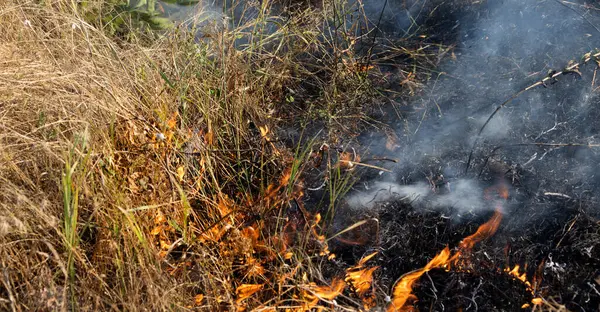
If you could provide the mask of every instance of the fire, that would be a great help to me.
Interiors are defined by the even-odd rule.
[[[469,252],[474,246],[476,244],[487,238],[488,238],[495,234],[499,226],[503,216],[499,209],[496,209],[493,216],[485,223],[481,225],[475,233],[469,236],[462,240],[459,246],[461,250],[465,252]]]
[[[267,200],[267,205],[270,205],[270,202],[275,200],[277,197],[279,191],[283,188],[287,187],[289,183],[292,176],[292,168],[289,168],[284,171],[282,176],[278,185],[275,183],[271,183],[267,188],[265,192],[264,198]]]
[[[520,268],[519,264],[515,265],[513,269],[505,268],[504,271],[505,272],[510,275],[521,281],[527,288],[529,291],[533,291],[533,289],[532,285],[527,279],[526,273],[524,272],[521,274],[520,272],[519,274]]]
[[[374,271],[380,267],[376,266],[370,268],[366,267],[366,263],[375,256],[379,252],[374,252],[360,259],[357,265],[346,270],[345,282],[351,286],[357,296],[362,300],[364,308],[367,310],[375,306],[375,296],[374,289],[372,285]]]
[[[474,246],[476,244],[489,237],[493,236],[497,230],[499,226],[503,216],[502,212],[502,202],[498,202],[496,205],[494,215],[485,223],[481,225],[475,233],[469,236],[462,240],[459,246],[462,252],[470,252]],[[492,197],[488,194],[492,191],[496,191],[499,196],[505,201],[508,197],[508,187],[503,182],[489,188],[484,191],[484,198],[489,199]]]
[[[520,266],[516,264],[512,270],[508,267],[504,269],[504,272],[517,279],[523,283],[526,287],[527,291],[529,291],[534,297],[531,302],[534,306],[534,311],[536,306],[538,306],[544,303],[544,299],[535,296],[536,294],[536,290],[538,286],[540,281],[540,277],[534,275],[533,280],[533,284],[528,280],[525,272],[520,273]],[[521,308],[527,308],[531,307],[530,303],[525,303]]]
[[[264,284],[244,284],[237,287],[236,292],[236,303],[238,307],[242,307],[241,303],[245,300],[250,297],[254,294],[263,289]]]
[[[343,280],[339,279],[334,279],[330,285],[326,285],[320,286],[314,283],[310,283],[307,288],[307,289],[303,291],[303,296],[305,300],[302,304],[302,308],[297,311],[309,311],[317,305],[320,300],[333,300],[342,293],[346,286],[346,284]]]
[[[331,300],[335,299],[339,295],[340,295],[346,286],[344,281],[340,279],[333,279],[331,286],[319,286],[315,284],[312,284],[308,287],[314,296],[324,300]]]
[[[348,271],[346,275],[346,281],[352,285],[358,295],[361,296],[367,293],[371,289],[371,285],[373,280],[373,275],[374,271],[379,268],[376,265],[375,267],[360,269],[356,270]]]
[[[539,308],[543,303],[544,305],[544,299],[537,297],[539,298],[533,298],[531,301],[531,302],[534,306],[532,311],[536,311],[539,310],[535,308]],[[521,306],[522,309],[530,308],[532,304],[526,303]],[[559,309],[551,309],[551,311],[562,311],[562,309],[558,310]]]
[[[450,251],[448,247],[445,247],[442,251],[427,264],[424,268],[405,274],[394,287],[393,294],[393,299],[387,310],[388,312],[399,311],[408,311],[412,310],[412,307],[404,307],[408,300],[409,301],[416,300],[416,296],[412,295],[413,284],[425,273],[435,268],[443,267],[449,263],[450,257]]]
[[[407,306],[407,302],[417,300],[416,296],[412,294],[413,284],[425,273],[436,268],[447,268],[452,264],[456,264],[468,254],[476,244],[494,235],[498,228],[502,219],[502,202],[498,202],[493,216],[485,223],[481,225],[475,233],[465,238],[460,242],[458,250],[452,255],[447,246],[423,268],[406,274],[395,284],[393,291],[393,298],[391,303],[387,310],[388,312],[401,311],[411,311],[415,309],[410,305]],[[491,188],[485,190],[484,196],[489,200],[489,191],[495,191],[504,201],[509,197],[508,188],[504,183],[501,183]]]
[[[532,303],[535,305],[541,305],[543,303],[543,299],[541,298],[534,298],[533,300],[532,298]]]

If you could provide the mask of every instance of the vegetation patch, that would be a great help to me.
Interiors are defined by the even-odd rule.
[[[0,233],[2,277],[0,307],[9,310],[225,310],[333,308],[335,298],[344,293],[348,307],[374,306],[375,302],[370,292],[374,267],[369,267],[365,259],[352,268],[336,264],[325,237],[335,203],[349,188],[356,158],[343,149],[318,149],[326,141],[340,142],[368,119],[368,113],[380,92],[372,83],[372,77],[383,77],[354,53],[356,38],[348,36],[351,26],[344,17],[331,18],[335,5],[293,7],[295,12],[270,17],[271,2],[255,8],[262,16],[240,27],[202,27],[202,36],[185,28],[148,32],[137,24],[148,17],[125,11],[122,3],[107,1],[4,1],[0,6],[1,41],[0,54],[0,146]],[[303,194],[306,169],[319,164],[328,175],[327,204],[321,209],[305,207]],[[315,122],[323,126],[324,132],[304,131],[307,124]]]

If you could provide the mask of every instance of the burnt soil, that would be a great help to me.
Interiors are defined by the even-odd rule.
[[[484,0],[480,6],[440,5],[419,20],[432,42],[455,46],[455,58],[442,63],[437,70],[449,72],[447,76],[431,75],[424,92],[413,98],[390,98],[388,111],[380,110],[375,117],[395,130],[400,148],[393,150],[383,148],[388,136],[381,132],[371,131],[360,136],[354,146],[365,159],[371,156],[388,157],[400,160],[398,164],[377,163],[393,171],[385,174],[369,169],[359,169],[353,192],[360,192],[380,181],[392,181],[400,185],[437,181],[430,187],[443,194],[445,187],[460,179],[474,180],[483,188],[492,186],[501,181],[509,186],[510,194],[503,206],[504,217],[496,234],[476,245],[471,254],[469,270],[432,270],[421,277],[413,291],[418,299],[415,307],[421,311],[505,311],[532,310],[531,306],[523,306],[536,297],[552,300],[572,311],[600,311],[600,210],[599,205],[600,177],[597,173],[600,157],[598,148],[585,145],[597,143],[599,138],[600,100],[594,88],[595,64],[581,66],[581,73],[569,76],[523,95],[504,108],[498,116],[499,124],[491,127],[496,133],[474,140],[483,122],[499,103],[525,87],[543,78],[547,70],[565,65],[571,59],[578,60],[586,52],[600,47],[600,34],[593,28],[600,20],[600,10],[593,10],[577,0],[575,8],[587,18],[579,17],[570,9],[555,1],[534,1],[521,7],[516,1],[499,1],[493,5]],[[340,274],[340,268],[347,267],[373,251],[380,251],[370,264],[379,266],[373,284],[380,306],[386,306],[385,297],[391,296],[394,283],[404,274],[423,267],[446,246],[455,249],[460,241],[477,230],[493,213],[493,204],[478,211],[465,213],[450,203],[445,207],[429,208],[425,205],[415,205],[409,200],[390,200],[359,211],[343,203],[338,207],[332,235],[358,221],[372,218],[377,220],[342,235],[343,240],[332,240],[331,249],[338,257],[337,264],[332,265],[331,275]],[[539,25],[553,29],[546,34],[537,34],[528,41],[501,42],[492,50],[480,38],[487,38],[485,26],[491,29],[500,24],[501,33],[529,33],[540,16],[547,19]],[[533,293],[522,283],[502,270],[519,265],[530,281],[539,280]],[[390,20],[384,17],[382,27],[388,27],[390,35],[402,33]],[[307,191],[307,203],[323,197],[323,191]],[[540,146],[535,143],[580,144],[585,146]],[[467,171],[464,170],[472,147],[474,156]],[[518,27],[502,29],[503,20]]]

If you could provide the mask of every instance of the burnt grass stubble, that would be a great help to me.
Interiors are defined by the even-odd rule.
[[[598,311],[600,307],[600,284],[596,282],[600,273],[600,224],[597,195],[594,191],[598,177],[592,172],[588,182],[572,183],[565,187],[558,187],[566,196],[544,193],[566,180],[568,176],[559,167],[548,174],[549,168],[542,166],[521,167],[532,153],[546,153],[554,159],[556,165],[563,163],[568,168],[582,158],[600,160],[596,152],[586,147],[547,148],[536,146],[508,146],[497,149],[497,143],[483,140],[476,149],[476,155],[466,176],[480,181],[482,185],[492,186],[501,180],[509,185],[510,195],[504,206],[504,217],[498,230],[492,237],[476,245],[470,257],[471,269],[467,271],[447,271],[435,269],[422,276],[412,291],[419,298],[415,306],[421,311],[513,311],[522,309],[523,304],[529,303],[533,297],[523,283],[502,271],[518,264],[531,283],[534,276],[542,278],[535,295],[553,299],[572,311]],[[339,210],[332,234],[360,220],[376,217],[378,224],[370,223],[342,236],[347,241],[353,241],[359,244],[350,244],[334,239],[330,247],[339,259],[324,269],[331,277],[341,274],[343,267],[355,263],[363,256],[375,250],[380,252],[369,264],[381,266],[376,272],[374,283],[379,303],[383,306],[385,295],[391,295],[394,283],[404,274],[422,267],[447,245],[454,249],[462,239],[471,234],[493,214],[493,207],[489,207],[483,212],[458,216],[451,205],[441,210],[416,209],[408,200],[396,200],[377,204],[374,208],[358,212]],[[408,169],[404,168],[393,173],[402,184],[408,185],[424,180],[424,176],[439,178],[438,191],[444,193],[444,184],[463,176],[469,146],[458,145],[456,150],[418,163]],[[457,15],[467,16],[463,20],[475,22],[488,8],[473,10],[471,6],[463,7],[449,5],[440,7],[434,13],[419,20],[433,39],[448,45],[459,40],[455,28],[449,27]],[[563,103],[577,100],[562,91],[568,88],[578,88],[577,78],[565,78],[570,82],[568,86],[558,84],[535,91],[543,99],[554,98],[550,103]],[[574,123],[590,125],[588,131],[597,133],[596,123],[600,119],[599,100],[596,96],[588,111],[577,115]],[[512,134],[512,137],[523,136],[557,142],[571,142],[579,137],[566,130],[542,137],[536,135],[544,130],[532,126],[528,134]],[[373,112],[374,116],[385,123],[393,123],[398,111],[397,102],[391,101],[388,111]],[[371,133],[358,138],[358,146],[365,146],[360,151],[368,154],[368,146],[378,139],[385,140],[383,133]],[[379,175],[374,170],[360,169],[358,185],[367,185]],[[307,192],[306,201],[308,207],[327,197],[326,190]],[[547,124],[553,125],[557,115],[566,114],[560,104],[547,114]],[[322,175],[308,175],[307,184],[319,185]],[[526,116],[515,114],[509,116],[521,123],[529,123]],[[580,79],[586,85],[591,79],[589,67]],[[454,167],[455,176],[441,175],[449,167]],[[388,58],[381,68],[393,71]],[[378,156],[398,157],[397,154],[382,155],[381,149],[377,149]],[[407,56],[398,56],[398,63],[406,62]],[[403,138],[401,144],[409,144],[410,138]],[[512,94],[498,95],[505,98]]]

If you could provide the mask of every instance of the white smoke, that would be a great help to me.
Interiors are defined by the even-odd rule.
[[[520,198],[535,204],[544,205],[539,201],[535,202],[535,194],[547,192],[560,192],[576,199],[580,194],[600,192],[600,148],[562,148],[537,146],[532,143],[563,143],[600,144],[600,127],[597,122],[600,117],[598,90],[593,64],[580,68],[582,77],[577,80],[577,75],[561,76],[557,82],[527,92],[505,106],[494,116],[477,141],[469,172],[465,175],[466,162],[480,130],[494,109],[512,95],[543,78],[550,69],[562,70],[570,60],[579,61],[584,54],[600,47],[600,32],[595,25],[600,25],[600,11],[587,10],[584,1],[575,0],[569,3],[570,9],[556,1],[534,0],[504,0],[471,5],[478,13],[466,16],[450,8],[444,8],[450,13],[439,16],[457,18],[455,58],[449,59],[437,69],[441,74],[426,87],[423,96],[414,98],[408,107],[419,108],[405,114],[397,129],[398,136],[403,139],[400,150],[392,156],[401,160],[389,182],[372,182],[369,190],[352,193],[348,198],[349,205],[355,209],[368,209],[383,201],[402,199],[411,200],[416,209],[440,209],[451,208],[459,214],[495,209],[494,203],[484,199],[484,188],[506,173],[493,170],[485,159],[493,152],[495,159],[506,168],[522,167],[526,176],[521,181],[518,175],[510,182],[524,188],[529,195]],[[443,190],[432,191],[427,181],[432,172],[445,176]],[[372,143],[371,150],[380,155],[385,153],[385,137],[380,143]]]
[[[401,185],[389,182],[377,182],[365,192],[356,192],[345,199],[351,208],[358,209],[372,208],[379,203],[394,200],[414,200],[420,197],[428,195],[430,191],[429,187],[424,183],[419,183],[412,185]]]
[[[371,209],[380,203],[396,200],[410,202],[413,207],[431,209],[442,209],[451,208],[456,212],[457,216],[468,214],[477,214],[484,211],[488,211],[497,208],[496,201],[485,198],[486,193],[477,180],[460,179],[453,182],[446,183],[442,189],[433,190],[432,186],[422,182],[409,185],[402,185],[391,182],[376,182],[368,190],[360,192],[356,192],[346,198],[348,206],[355,210],[366,209]]]

